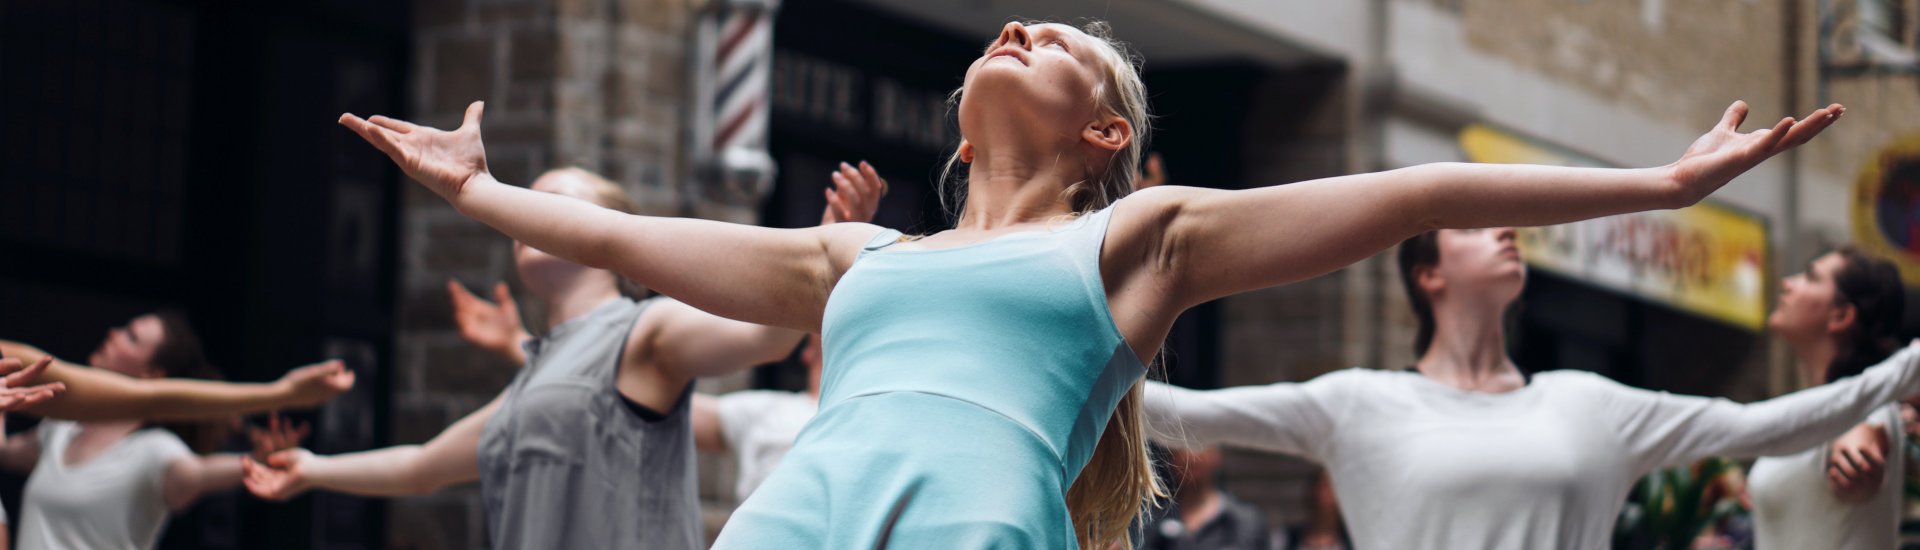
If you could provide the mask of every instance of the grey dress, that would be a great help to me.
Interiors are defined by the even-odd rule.
[[[481,490],[490,543],[498,549],[627,548],[692,549],[703,545],[687,394],[690,383],[673,409],[651,420],[618,392],[615,381],[623,349],[636,320],[651,302],[619,298],[557,326],[545,336],[529,344],[528,363],[513,382],[500,407],[486,425],[478,445]]]

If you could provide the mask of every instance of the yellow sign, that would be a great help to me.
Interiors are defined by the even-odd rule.
[[[1520,246],[1529,265],[1753,330],[1762,329],[1766,318],[1765,288],[1768,251],[1767,227],[1761,218],[1724,206],[1704,202],[1685,209],[1636,213],[1547,227],[1525,228],[1520,231]],[[1599,161],[1537,143],[1486,126],[1470,124],[1459,136],[1461,147],[1471,162],[1520,163],[1577,166],[1605,166]]]
[[[1920,136],[1910,136],[1889,145],[1868,162],[1857,179],[1852,199],[1851,218],[1855,240],[1863,248],[1879,256],[1890,259],[1899,266],[1904,280],[1909,286],[1920,286]]]

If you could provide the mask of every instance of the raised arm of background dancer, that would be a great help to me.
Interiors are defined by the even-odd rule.
[[[466,215],[487,224],[522,243],[587,266],[611,269],[641,284],[706,311],[734,319],[812,332],[817,330],[828,292],[865,242],[881,230],[868,224],[843,223],[804,229],[777,229],[705,220],[626,215],[575,199],[499,183],[488,171],[480,133],[481,103],[470,106],[462,126],[452,133],[375,115],[371,122],[348,114],[339,120],[388,155],[410,177],[442,196]]]
[[[1224,445],[1292,455],[1318,460],[1323,456],[1323,445],[1334,427],[1327,407],[1338,406],[1338,398],[1332,395],[1349,373],[1333,373],[1305,383],[1280,383],[1209,390],[1194,390],[1151,381],[1145,387],[1145,414],[1154,439],[1172,446],[1190,448]]]
[[[178,378],[136,379],[110,371],[78,365],[53,358],[51,365],[33,382],[65,384],[66,391],[57,399],[50,399],[22,410],[39,416],[79,421],[138,419],[155,420],[182,420],[217,418],[279,409],[317,406],[350,389],[356,378],[340,361],[332,360],[297,368],[271,383],[231,383]],[[0,340],[0,353],[27,361],[36,361],[49,355],[39,349],[15,342]]]
[[[1595,375],[1588,376],[1601,400],[1598,408],[1616,422],[1640,472],[1716,456],[1739,458],[1793,454],[1836,438],[1865,419],[1874,409],[1920,393],[1920,343],[1915,343],[1861,374],[1763,401],[1743,405],[1726,399],[1676,395],[1628,387]]]
[[[1787,118],[1767,129],[1742,134],[1737,131],[1748,109],[1737,101],[1714,128],[1694,142],[1675,163],[1651,169],[1615,169],[1517,165],[1445,163],[1236,191],[1167,186],[1143,191],[1126,200],[1145,214],[1130,215],[1128,223],[1147,230],[1121,230],[1121,234],[1157,235],[1156,256],[1147,263],[1164,267],[1174,299],[1188,306],[1231,294],[1314,277],[1359,261],[1421,232],[1433,229],[1549,225],[1636,211],[1682,207],[1693,204],[1767,158],[1808,141],[1833,122],[1842,110],[1838,104],[1813,112],[1805,122]]]
[[[525,329],[515,302],[505,282],[498,282],[494,287],[494,301],[490,302],[473,294],[457,281],[449,278],[448,285],[453,316],[463,338],[471,344],[511,361],[516,366],[524,365],[526,360],[523,344],[532,337]]]
[[[246,484],[250,492],[263,499],[282,501],[293,498],[310,489],[319,489],[365,496],[405,496],[430,494],[445,486],[478,480],[477,445],[486,423],[499,408],[504,393],[485,406],[461,419],[423,445],[403,445],[339,455],[316,455],[304,449],[291,449],[272,453],[265,464],[245,460]]]
[[[643,339],[634,350],[651,356],[644,358],[685,376],[696,377],[724,375],[746,368],[779,360],[792,352],[805,333],[795,330],[741,322],[713,315],[674,300],[660,300],[645,325],[635,327]],[[870,221],[876,212],[879,201],[887,192],[887,184],[872,166],[862,160],[857,166],[843,162],[829,175],[833,185],[824,190],[828,205],[822,214],[823,224]]]

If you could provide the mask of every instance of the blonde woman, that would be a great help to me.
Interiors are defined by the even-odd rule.
[[[1690,205],[1772,155],[1810,139],[1839,115],[1838,105],[1751,134],[1736,133],[1745,105],[1730,107],[1725,121],[1669,166],[1635,170],[1443,164],[1241,191],[1160,186],[1129,196],[1147,132],[1146,94],[1132,59],[1098,27],[1009,23],[967,71],[956,101],[962,138],[951,164],[965,164],[965,196],[956,228],[914,239],[864,223],[785,229],[605,212],[498,182],[489,173],[480,131],[481,104],[470,106],[462,128],[447,132],[384,117],[339,119],[460,211],[531,245],[589,265],[609,268],[692,305],[726,317],[822,334],[826,361],[819,413],[766,482],[736,511],[716,543],[719,548],[832,547],[1101,547],[1120,538],[1145,501],[1158,492],[1138,412],[1144,368],[1180,312],[1211,299],[1315,276],[1347,265],[1429,228],[1558,223],[1625,212]]]

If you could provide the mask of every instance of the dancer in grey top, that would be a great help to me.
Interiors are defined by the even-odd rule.
[[[274,453],[265,464],[248,463],[247,487],[262,498],[287,499],[313,487],[373,496],[424,494],[453,483],[479,480],[493,548],[698,548],[704,546],[694,485],[693,446],[687,411],[692,379],[735,371],[782,358],[798,344],[802,333],[718,318],[666,297],[636,302],[621,296],[616,274],[563,260],[522,244],[515,244],[516,263],[523,282],[548,306],[548,319],[556,322],[541,339],[491,338],[470,323],[482,301],[454,288],[456,311],[465,334],[479,346],[526,361],[526,368],[503,394],[426,443],[323,457],[298,449]],[[563,169],[544,174],[533,189],[573,197],[618,210],[633,210],[619,186],[579,169]],[[871,171],[847,170],[854,177],[829,196],[830,220],[870,217],[884,185]],[[512,317],[494,309],[492,318]]]

